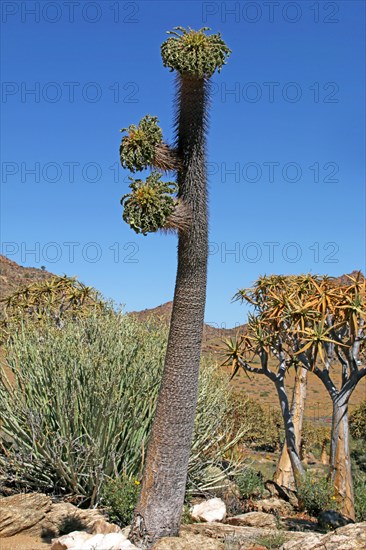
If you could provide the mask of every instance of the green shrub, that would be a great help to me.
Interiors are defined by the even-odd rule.
[[[355,439],[361,439],[366,441],[366,400],[364,400],[352,413],[350,416],[349,421],[350,435]]]
[[[321,511],[329,509],[336,509],[337,505],[334,495],[334,490],[330,482],[325,477],[319,478],[306,473],[304,478],[300,483],[298,489],[298,497],[301,508],[306,510],[311,516],[317,516]]]
[[[140,488],[140,482],[137,480],[130,480],[127,476],[123,475],[115,480],[108,480],[104,485],[102,493],[101,504],[106,508],[110,521],[117,524],[121,527],[124,527],[130,524],[132,520],[134,510],[138,499]]]
[[[267,411],[254,399],[246,395],[233,394],[231,401],[231,414],[237,430],[241,430],[244,424],[245,429],[242,437],[239,442],[260,449],[264,449],[269,451],[273,451],[280,446],[281,431],[283,427],[283,423],[281,413],[275,410]]]
[[[264,535],[258,536],[255,541],[258,545],[263,546],[269,550],[277,550],[282,547],[282,546],[286,541],[286,534],[281,531],[277,531],[272,533]]]
[[[351,439],[351,457],[353,462],[352,465],[352,470],[356,469],[361,471],[366,472],[366,440],[358,439]]]
[[[130,187],[131,193],[125,194],[121,199],[121,203],[124,207],[123,218],[137,234],[141,232],[144,236],[149,232],[155,232],[166,225],[168,217],[174,212],[176,203],[173,196],[177,190],[175,182],[166,182],[162,180],[160,172],[154,171],[145,180],[129,178],[131,181]]]
[[[236,477],[235,481],[239,489],[240,493],[242,497],[247,499],[251,497],[258,497],[262,495],[265,488],[262,475],[254,469],[250,467],[244,467]]]
[[[58,329],[51,319],[40,326],[30,321],[22,325],[6,347],[9,380],[4,371],[0,378],[0,473],[12,484],[22,489],[67,494],[77,504],[98,504],[105,478],[117,478],[123,474],[132,479],[140,479],[149,431],[155,410],[156,401],[164,360],[167,337],[167,327],[152,321],[139,322],[131,317],[110,312],[92,313],[79,320],[66,320],[62,329]],[[227,413],[230,394],[227,380],[217,374],[217,368],[205,361],[201,370],[196,422],[188,475],[188,491],[202,491],[219,480],[215,472],[208,481],[205,475],[208,466],[220,466],[236,441]]]
[[[361,472],[356,472],[353,479],[354,481],[354,491],[355,505],[356,521],[361,522],[366,521],[366,475]]]

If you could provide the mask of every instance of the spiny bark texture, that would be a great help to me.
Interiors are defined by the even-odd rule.
[[[291,414],[293,422],[296,443],[298,450],[300,447],[303,421],[307,386],[307,371],[305,368],[299,367],[296,375],[291,408]],[[285,440],[282,450],[280,458],[278,462],[276,471],[273,479],[280,485],[293,490],[295,487],[295,482],[287,445]]]
[[[193,220],[189,229],[179,233],[177,275],[170,329],[162,385],[159,394],[156,413],[149,443],[140,497],[131,528],[130,541],[142,548],[151,548],[154,542],[163,536],[178,536],[185,492],[187,471],[192,439],[198,388],[198,381],[206,291],[208,243],[207,195],[205,156],[205,137],[208,96],[208,84],[206,79],[179,75],[177,84],[176,148],[182,164],[178,172],[179,197],[192,209]]]

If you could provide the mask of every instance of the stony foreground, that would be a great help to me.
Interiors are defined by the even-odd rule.
[[[118,526],[108,523],[103,515],[97,510],[81,510],[68,503],[53,503],[49,496],[34,493],[0,498],[0,550],[106,550],[132,550],[136,547],[127,540],[128,528],[121,530]],[[226,518],[224,503],[218,499],[212,499],[199,505],[194,512],[204,522],[181,526],[180,538],[163,538],[154,546],[154,550],[225,550],[229,549],[242,550],[266,550],[260,541],[270,541],[282,550],[366,550],[366,522],[346,525],[328,533],[289,531],[277,528],[278,522],[273,515],[262,511],[243,514],[230,518]]]

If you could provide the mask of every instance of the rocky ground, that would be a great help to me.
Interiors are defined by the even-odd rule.
[[[268,548],[286,550],[364,550],[366,546],[366,522],[356,524],[350,523],[324,534],[321,525],[310,518],[304,519],[293,511],[289,502],[276,496],[256,501],[257,511],[249,512],[228,518],[225,503],[217,497],[197,504],[191,510],[192,517],[197,523],[182,525],[179,538],[163,538],[154,546],[154,550],[264,550]],[[127,539],[128,527],[122,530],[117,526],[109,523],[99,510],[81,510],[69,503],[54,503],[49,496],[37,493],[6,496],[0,499],[0,550],[97,550],[131,550],[135,548]],[[334,525],[345,523],[342,517],[333,516]]]

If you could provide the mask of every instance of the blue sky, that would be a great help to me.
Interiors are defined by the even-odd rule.
[[[238,289],[248,286],[261,274],[310,272],[337,275],[365,267],[365,5],[363,1],[313,2],[221,2],[175,1],[124,2],[120,1],[80,2],[2,1],[2,23],[2,252],[23,266],[44,266],[53,273],[74,275],[131,310],[153,307],[173,298],[176,266],[176,237],[159,235],[137,236],[122,219],[121,196],[128,191],[128,172],[119,168],[120,129],[148,114],[157,115],[168,141],[172,139],[174,75],[161,65],[160,45],[173,26],[208,27],[221,34],[233,52],[226,67],[213,77],[208,149],[210,200],[210,249],[206,321],[221,326],[233,326],[245,321],[245,309],[230,299]]]

